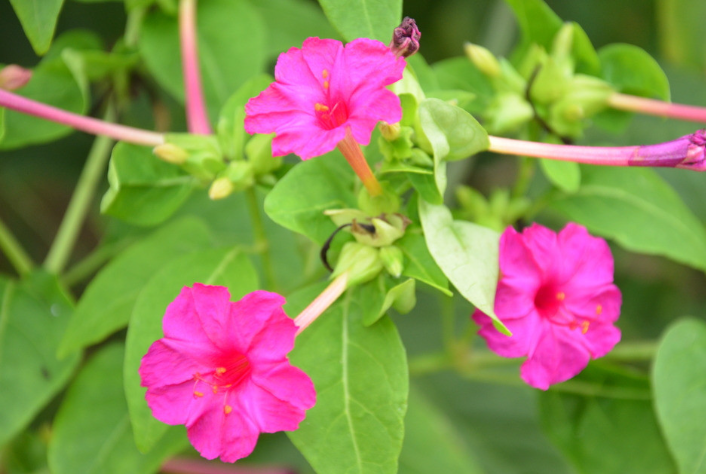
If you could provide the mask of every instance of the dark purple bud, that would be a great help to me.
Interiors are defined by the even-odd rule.
[[[419,42],[421,37],[421,33],[416,24],[415,20],[409,17],[405,17],[399,27],[395,28],[393,32],[393,36],[389,48],[395,53],[397,57],[403,56],[408,57],[416,53],[419,48]]]

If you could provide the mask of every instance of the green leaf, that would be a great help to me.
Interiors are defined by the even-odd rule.
[[[179,167],[161,160],[153,155],[151,148],[120,142],[113,149],[108,172],[109,189],[104,196],[101,203],[101,212],[123,220],[131,224],[149,226],[158,224],[169,218],[186,200],[197,183],[196,179],[185,172]]]
[[[390,308],[394,308],[399,311],[405,313],[411,310],[416,302],[415,296],[415,280],[410,278],[400,283],[389,275],[385,273],[381,273],[378,277],[356,288],[357,294],[356,298],[360,300],[361,308],[363,313],[362,320],[364,326],[369,326],[377,322]]]
[[[19,283],[0,276],[0,388],[0,445],[4,444],[30,423],[35,416],[64,386],[80,361],[79,353],[59,361],[56,356],[56,349],[73,310],[72,304],[54,277],[44,273],[33,273],[24,281]]]
[[[647,97],[656,97],[665,101],[670,101],[670,91],[668,78],[655,59],[642,49],[636,46],[628,44],[611,44],[600,49],[598,54],[601,62],[601,77],[614,86],[621,92]]]
[[[211,119],[215,118],[221,107],[234,92],[251,77],[265,70],[265,27],[257,11],[246,0],[210,0],[198,3],[197,20],[197,39],[204,92]],[[160,85],[180,101],[184,101],[184,86],[180,54],[177,18],[169,16],[155,9],[145,18],[140,35],[139,46],[147,66]]]
[[[560,189],[569,193],[574,193],[579,189],[581,182],[581,170],[578,163],[566,161],[544,159],[540,159],[540,165],[543,172],[549,181]]]
[[[614,239],[627,250],[664,256],[684,264],[706,271],[706,231],[670,186],[663,181],[653,170],[636,168],[620,168],[593,166],[582,166],[582,185],[576,193],[556,201],[550,205],[572,220],[586,226],[591,232]]]
[[[706,473],[706,466],[703,453],[706,448],[706,425],[702,422],[706,416],[706,387],[703,382],[706,378],[706,326],[703,321],[692,319],[684,319],[674,323],[668,328],[659,345],[653,367],[653,381],[656,411],[663,432],[681,473]]]
[[[121,376],[124,353],[123,345],[113,344],[103,348],[86,364],[70,387],[55,418],[49,448],[49,464],[53,474],[150,474],[157,471],[163,461],[189,444],[182,430],[173,432],[162,440],[149,454],[142,454],[137,450],[132,436]]]
[[[317,403],[308,413],[297,431],[286,433],[319,474],[346,472],[352,474],[377,473],[397,473],[397,464],[404,433],[403,420],[407,405],[408,387],[408,373],[405,351],[395,327],[389,318],[383,317],[374,325],[366,328],[362,324],[362,309],[348,291],[341,301],[329,309],[297,338],[295,349],[290,354],[291,362],[301,368],[312,378],[317,390]],[[302,306],[303,296],[291,295],[286,310],[293,315],[292,307]]]
[[[449,297],[453,295],[448,289],[448,281],[446,277],[434,260],[427,247],[424,237],[421,233],[416,233],[411,229],[407,229],[405,234],[396,244],[403,252],[405,256],[405,266],[402,275],[416,279],[438,289]]]
[[[357,208],[357,200],[352,191],[353,185],[353,174],[340,153],[336,152],[298,163],[279,181],[265,199],[264,209],[268,216],[278,224],[308,237],[321,246],[335,230],[336,226],[330,218],[322,213],[327,209]]]
[[[142,241],[135,243],[102,269],[90,283],[86,289],[69,323],[60,346],[60,355],[65,355],[102,340],[115,331],[125,326],[129,320],[134,305],[139,293],[150,278],[160,269],[178,257],[208,247],[211,239],[208,229],[201,221],[194,218],[184,218],[161,228]]]
[[[437,179],[435,174],[424,174],[413,172],[408,172],[406,174],[411,184],[424,200],[433,204],[439,205],[443,204],[443,197],[442,193],[445,187],[445,182],[440,186],[437,185]]]
[[[48,51],[54,34],[58,18],[63,4],[63,0],[9,0],[21,23],[25,33],[31,44],[34,50],[38,55],[42,55]]]
[[[540,414],[545,432],[566,455],[579,472],[587,474],[622,474],[628,472],[651,474],[674,473],[675,469],[661,435],[653,409],[650,394],[650,384],[647,378],[622,369],[616,369],[592,363],[579,377],[564,383],[586,391],[586,395],[550,390],[540,395]]]
[[[441,90],[459,90],[468,92],[473,94],[475,98],[464,109],[474,113],[482,113],[496,94],[489,79],[466,57],[459,57],[443,60],[438,62],[433,65],[433,70],[435,74]]]
[[[426,474],[435,472],[442,473],[465,474],[479,474],[483,473],[474,458],[470,456],[470,452],[457,428],[449,417],[442,412],[419,391],[411,387],[409,398],[409,405],[405,421],[405,438],[399,462],[401,474]]]
[[[498,249],[499,243],[499,233],[467,221],[454,221],[450,211],[444,206],[435,206],[420,200],[419,207],[420,216],[429,252],[444,273],[462,295],[479,309],[492,318],[497,329],[508,335],[512,335],[494,313],[494,300],[499,271]]]
[[[141,360],[152,343],[163,336],[162,329],[162,319],[167,305],[176,298],[182,287],[192,285],[197,282],[205,284],[226,286],[230,292],[232,301],[238,300],[248,293],[258,289],[258,281],[256,272],[249,259],[237,248],[210,249],[182,256],[160,270],[144,285],[135,304],[127,335],[124,371],[125,391],[137,447],[143,452],[149,452],[159,445],[165,434],[182,429],[169,427],[154,418],[145,401],[146,389],[140,386],[140,378],[138,372]]]
[[[330,22],[342,35],[347,42],[360,37],[365,37],[379,40],[386,44],[390,42],[394,29],[401,23],[402,7],[402,0],[318,0]]]

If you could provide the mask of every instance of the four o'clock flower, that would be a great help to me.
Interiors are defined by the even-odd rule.
[[[344,46],[339,41],[314,37],[305,40],[301,49],[293,48],[279,56],[275,69],[275,82],[259,95],[248,102],[246,108],[245,128],[248,133],[277,133],[272,142],[273,156],[279,156],[294,153],[305,159],[324,154],[338,147],[371,194],[375,196],[382,193],[380,186],[365,160],[358,144],[368,145],[373,129],[379,121],[394,123],[401,120],[402,112],[399,98],[385,87],[402,78],[405,60],[397,57],[384,43],[360,37]]]
[[[185,424],[190,442],[205,458],[232,462],[249,455],[255,446],[259,433],[296,429],[305,416],[305,411],[314,405],[316,396],[312,381],[303,371],[290,365],[286,355],[293,347],[297,326],[283,311],[284,297],[261,290],[251,293],[236,302],[231,302],[229,291],[225,287],[196,284],[192,288],[186,287],[168,307],[163,322],[164,337],[153,344],[142,360],[139,371],[143,386],[147,387],[146,400],[156,419],[168,424]]]
[[[620,330],[613,325],[620,313],[621,293],[613,283],[613,260],[609,247],[603,239],[590,236],[584,227],[570,223],[558,234],[535,223],[520,234],[510,227],[502,234],[500,242],[500,263],[501,277],[496,292],[495,313],[514,335],[509,337],[496,330],[490,318],[477,309],[471,317],[481,326],[479,333],[484,338],[491,350],[504,357],[527,357],[521,368],[521,377],[531,386],[545,390],[551,385],[570,379],[584,369],[591,358],[602,357],[611,350],[620,339]]]

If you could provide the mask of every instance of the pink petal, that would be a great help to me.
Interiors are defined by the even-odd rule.
[[[382,120],[392,124],[400,121],[402,117],[402,111],[399,96],[386,89],[380,89],[362,98],[357,98],[357,94],[352,98],[349,105],[351,114],[347,122],[351,129],[354,138],[359,144],[366,145],[369,143],[371,134],[377,123]]]
[[[201,320],[196,312],[196,308],[194,302],[193,290],[189,287],[184,287],[174,301],[168,305],[162,324],[165,337],[171,339],[185,341],[191,344],[199,346],[207,350],[213,347],[213,343],[209,338],[204,329]]]
[[[270,356],[274,358],[283,358],[293,347],[296,328],[292,320],[285,315],[282,309],[286,299],[278,294],[260,290],[248,294],[238,301],[232,304],[228,318],[229,324],[228,335],[232,342],[232,346],[236,348],[247,357],[253,367],[260,362],[258,358],[261,354],[262,349],[255,346],[257,342],[256,338],[264,332],[261,341],[268,345],[265,350],[271,350],[277,353]]]
[[[251,379],[252,383],[271,394],[273,396],[299,409],[304,410],[313,407],[316,401],[316,393],[313,383],[307,374],[300,369],[291,365],[287,359],[283,361],[259,364],[252,374]]]
[[[199,404],[206,402],[201,398],[193,394],[196,389],[194,380],[189,380],[178,384],[164,386],[152,387],[147,390],[146,397],[147,404],[151,410],[154,417],[164,423],[172,425],[185,424],[189,418],[191,411],[201,411]],[[210,391],[204,391],[204,396],[208,395]]]
[[[534,298],[538,289],[526,280],[512,279],[501,279],[498,283],[495,299],[494,308],[496,315],[504,322],[514,319],[521,318],[526,316],[536,309]]]
[[[340,41],[329,39],[321,39],[317,37],[310,37],[305,40],[301,49],[303,58],[307,64],[310,71],[313,77],[321,81],[322,87],[324,82],[323,71],[327,70],[330,78],[334,73],[334,66],[343,51],[343,46]],[[292,83],[299,83],[299,78],[295,77],[290,79]]]
[[[319,76],[315,76],[309,66],[305,59],[301,49],[292,46],[286,53],[280,54],[275,65],[275,77],[276,81],[282,84],[290,84],[303,85],[315,89],[322,89],[322,83]]]
[[[279,431],[291,431],[295,430],[299,427],[299,423],[305,418],[305,410],[292,404],[290,400],[283,400],[274,396],[272,393],[256,385],[252,384],[247,391],[243,393],[239,400],[241,404],[258,427],[260,432],[264,432],[273,433]]]
[[[574,287],[602,286],[613,282],[613,260],[611,252],[605,240],[590,235],[585,228],[570,222],[558,235],[558,242],[563,258],[561,280]]]
[[[611,284],[600,288],[591,288],[579,290],[573,289],[566,292],[565,306],[568,312],[576,317],[591,321],[598,320],[604,323],[611,323],[616,321],[619,317],[622,298],[620,291],[615,285]]]
[[[231,307],[230,296],[228,289],[222,286],[202,285],[204,284],[195,283],[192,290],[193,296],[194,306],[204,331],[213,344],[219,348],[225,348],[229,346],[229,333],[228,316]]]
[[[540,321],[538,316],[535,311],[526,317],[507,321],[503,320],[503,322],[514,335],[508,336],[499,332],[493,325],[491,319],[486,315],[477,309],[472,316],[473,320],[481,326],[478,334],[485,339],[490,350],[503,357],[519,357],[526,356],[538,335]]]
[[[272,133],[278,131],[282,127],[296,125],[320,128],[315,112],[315,104],[326,100],[322,90],[314,90],[299,86],[282,85],[275,82],[256,97],[249,100],[245,107],[246,115],[244,124],[247,132],[251,134],[256,133]]]
[[[228,404],[232,407],[232,411],[227,415],[225,415],[224,424],[221,429],[222,437],[222,452],[219,458],[225,462],[234,462],[251,454],[255,447],[259,434],[263,430],[259,429],[248,407],[244,402],[243,397],[228,397]],[[220,412],[223,413],[223,407]]]
[[[557,243],[556,234],[549,229],[538,224],[534,223],[532,225],[524,229],[522,234],[524,242],[533,255],[535,261],[541,270],[546,274],[552,274],[558,266],[561,257],[557,250]]]
[[[584,336],[584,346],[590,353],[593,359],[602,357],[612,350],[616,344],[621,340],[621,331],[611,324],[591,324],[588,330]]]
[[[139,370],[142,387],[153,387],[176,384],[193,379],[194,373],[204,373],[210,370],[203,360],[198,360],[189,354],[208,354],[201,351],[199,346],[190,346],[186,343],[161,339],[152,344],[147,353],[142,359]]]
[[[331,88],[333,94],[340,93],[343,97],[351,98],[354,93],[368,94],[401,79],[406,63],[404,58],[396,58],[387,46],[379,41],[365,38],[358,38],[345,46],[341,62],[337,63],[332,75]]]
[[[329,152],[336,148],[337,144],[345,137],[345,128],[339,127],[331,130],[315,129],[314,128],[301,126],[284,129],[278,132],[277,136],[272,140],[272,150],[274,156],[282,156],[290,153],[294,153],[306,160]]]
[[[540,268],[535,260],[533,255],[526,243],[526,239],[522,234],[518,234],[513,227],[508,227],[501,236],[499,247],[499,262],[502,280],[511,279],[516,286],[523,286],[529,291],[532,287],[535,291],[541,282],[542,276]]]

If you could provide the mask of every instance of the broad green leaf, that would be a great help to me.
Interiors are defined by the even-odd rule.
[[[416,279],[438,289],[449,297],[453,295],[448,289],[448,281],[446,277],[434,260],[427,247],[424,237],[421,233],[415,232],[411,229],[407,229],[405,234],[396,244],[403,252],[405,256],[405,266],[402,275]]]
[[[670,186],[663,181],[653,170],[636,168],[620,168],[593,166],[582,166],[582,185],[576,193],[557,200],[551,206],[565,215],[571,220],[586,226],[591,232],[614,239],[627,250],[665,256],[683,264],[706,270],[706,232],[702,224],[697,220]]]
[[[133,440],[122,381],[122,365],[125,351],[123,345],[113,344],[103,348],[89,360],[70,387],[55,418],[49,448],[49,464],[53,474],[150,474],[156,472],[163,461],[189,444],[183,431],[174,430],[147,454],[143,454],[138,451]]]
[[[432,403],[418,390],[413,387],[410,391],[408,411],[405,420],[405,437],[402,451],[400,457],[400,474],[426,474],[436,472],[440,473],[467,474],[479,474],[483,472],[473,457],[469,448],[451,419]]]
[[[656,17],[659,28],[659,43],[665,56],[670,62],[685,66],[690,66],[701,71],[706,64],[706,58],[703,47],[703,18],[706,18],[706,3],[700,0],[658,0],[657,5],[657,13]]]
[[[674,473],[674,466],[661,435],[652,406],[649,379],[629,372],[592,364],[581,375],[565,384],[571,384],[586,391],[586,395],[550,390],[540,395],[540,411],[543,427],[548,436],[563,451],[579,472],[587,474],[622,474],[628,472],[651,474]]]
[[[362,319],[364,325],[369,326],[376,323],[391,307],[404,314],[410,311],[416,303],[415,292],[415,280],[410,278],[402,282],[392,278],[388,273],[381,273],[379,276],[355,289],[356,293],[356,297],[360,302],[363,314]]]
[[[493,319],[496,328],[505,334],[511,334],[494,313],[494,300],[499,271],[498,249],[499,243],[499,234],[493,230],[465,221],[454,221],[450,211],[444,206],[435,206],[420,200],[419,207],[421,221],[428,249],[436,262],[461,295]]]
[[[204,92],[211,118],[215,118],[221,107],[234,92],[251,77],[265,70],[265,27],[257,11],[245,0],[209,0],[198,3],[197,20],[197,39]],[[177,99],[184,101],[184,86],[180,52],[177,19],[154,9],[146,18],[140,34],[139,46],[147,66],[158,82]]]
[[[120,142],[113,149],[108,172],[109,189],[104,196],[101,203],[101,212],[123,220],[132,224],[149,226],[158,224],[169,218],[184,202],[197,184],[197,180],[179,167],[161,160],[153,155],[151,148]]]
[[[352,474],[377,473],[396,473],[404,432],[403,420],[407,405],[408,387],[408,373],[405,350],[394,325],[388,317],[382,317],[374,326],[364,327],[362,323],[362,309],[349,291],[341,301],[329,309],[297,338],[295,349],[290,354],[291,362],[301,368],[312,378],[317,390],[317,403],[308,413],[297,431],[286,433],[319,474],[346,472]],[[296,314],[292,307],[302,307],[302,298],[292,294],[286,309],[289,314]]]
[[[569,193],[577,192],[581,183],[581,170],[579,165],[574,162],[554,160],[544,159],[540,159],[540,165],[543,172],[549,181],[560,189]]]
[[[620,91],[629,94],[647,97],[656,97],[665,101],[670,101],[670,91],[668,78],[655,59],[642,49],[636,46],[627,44],[611,44],[600,49],[599,54],[601,65],[601,76]]]
[[[278,224],[308,237],[321,246],[337,228],[331,219],[322,213],[326,210],[357,207],[357,200],[352,191],[353,185],[353,175],[347,164],[338,152],[297,163],[275,186],[265,199],[264,209],[268,216]]]
[[[147,281],[160,269],[182,255],[208,247],[211,239],[208,229],[201,221],[194,218],[184,218],[161,228],[142,241],[135,243],[102,269],[90,283],[86,289],[68,325],[60,346],[60,355],[65,355],[102,340],[109,335],[127,324],[137,297]]]
[[[474,94],[474,100],[463,108],[474,113],[479,113],[485,110],[485,109],[496,94],[489,79],[466,57],[459,57],[443,60],[438,62],[433,65],[433,70],[441,90],[459,90],[468,92]]]
[[[54,277],[43,273],[34,273],[26,280],[20,283],[0,276],[0,388],[0,445],[4,444],[30,423],[35,416],[64,386],[80,361],[79,353],[59,361],[56,356],[56,350],[73,309],[72,304]]]
[[[238,300],[248,293],[258,289],[257,275],[250,261],[238,247],[233,248],[209,249],[182,256],[160,270],[144,285],[135,304],[128,330],[124,368],[125,389],[135,442],[141,452],[149,452],[160,444],[165,434],[181,430],[181,428],[171,428],[154,418],[145,401],[146,389],[140,386],[140,378],[138,372],[141,360],[153,342],[162,337],[162,320],[166,308],[177,296],[183,286],[190,286],[197,282],[205,284],[226,286],[230,292],[232,301]]]
[[[424,200],[433,204],[439,205],[443,204],[443,190],[437,184],[437,179],[435,174],[425,174],[408,172],[407,177],[414,188]],[[445,185],[441,187],[445,189]]]
[[[58,18],[63,4],[63,0],[9,0],[21,23],[25,33],[29,40],[34,50],[38,55],[42,55],[48,51],[54,34]]]
[[[345,40],[350,41],[360,37],[376,39],[388,44],[392,38],[393,30],[401,23],[402,7],[402,0],[318,0],[331,24],[340,32]]]
[[[653,381],[656,412],[663,432],[681,473],[697,474],[706,472],[706,464],[704,460],[704,452],[706,448],[706,425],[702,422],[706,416],[706,352],[706,326],[702,320],[684,319],[674,323],[668,328],[659,345],[653,367]]]

